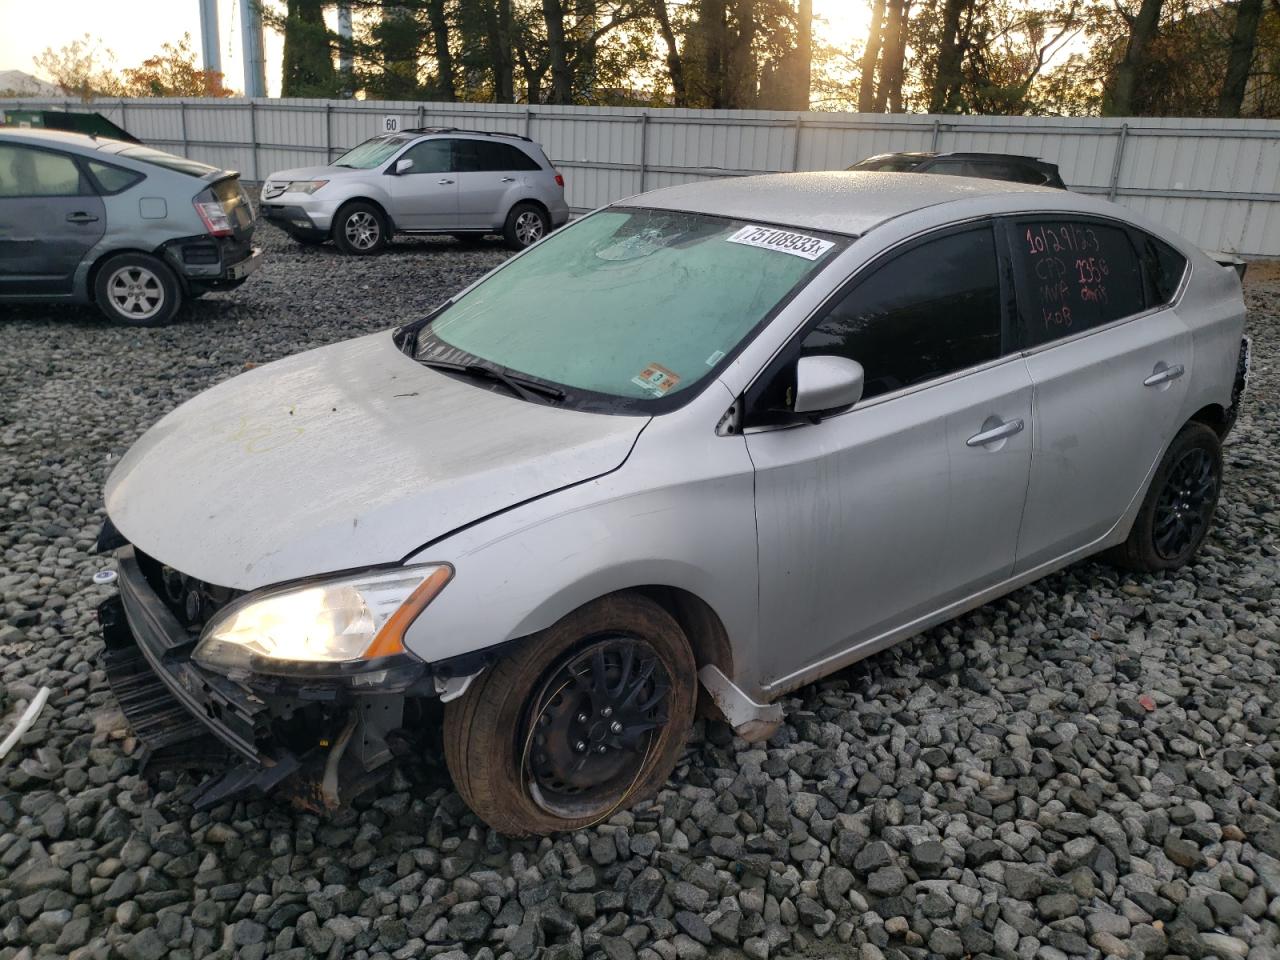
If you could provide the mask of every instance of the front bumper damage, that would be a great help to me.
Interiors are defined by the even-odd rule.
[[[478,672],[484,663],[429,664],[404,654],[368,664],[358,673],[331,668],[306,677],[252,676],[233,680],[203,668],[189,658],[207,617],[236,593],[184,577],[127,545],[116,550],[118,594],[101,603],[98,614],[105,642],[104,664],[110,685],[135,735],[156,755],[207,754],[211,737],[225,754],[217,759],[225,768],[202,783],[188,799],[203,810],[245,791],[283,789],[311,808],[338,808],[377,780],[393,755],[392,744],[405,723],[406,704],[457,689],[461,668]]]

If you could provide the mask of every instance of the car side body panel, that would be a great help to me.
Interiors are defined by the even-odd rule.
[[[500,514],[426,546],[409,562],[432,562],[445,557],[456,569],[455,577],[408,630],[405,645],[430,663],[535,633],[589,601],[618,590],[646,586],[671,586],[693,593],[711,607],[732,639],[735,659],[751,660],[756,643],[757,563],[752,466],[742,436],[716,436],[715,424],[734,398],[714,381],[691,404],[647,424],[625,464],[615,471]]]

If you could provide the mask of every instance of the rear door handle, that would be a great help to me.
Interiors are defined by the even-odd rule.
[[[966,446],[973,447],[984,446],[1010,437],[1024,430],[1024,423],[1022,419],[1016,418],[985,429],[969,438],[966,442]]]
[[[437,181],[441,185],[449,185],[454,183],[454,179],[443,178]]]
[[[515,182],[515,178],[507,176],[501,177],[501,182],[508,183]]]
[[[75,212],[70,214],[65,218],[67,222],[75,224],[85,224],[98,222],[99,218],[97,216],[83,212]]]
[[[1162,363],[1158,363],[1153,373],[1142,382],[1144,386],[1151,387],[1170,382],[1183,376],[1185,370],[1183,364],[1176,364],[1169,366]]]

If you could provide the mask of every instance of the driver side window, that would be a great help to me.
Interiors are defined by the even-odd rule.
[[[865,370],[864,400],[997,359],[1001,354],[1002,311],[996,247],[990,224],[929,240],[875,267],[870,274],[832,306],[803,340],[801,354],[841,355],[857,361]]]

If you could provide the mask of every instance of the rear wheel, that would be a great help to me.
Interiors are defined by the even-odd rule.
[[[1190,561],[1207,536],[1221,491],[1222,461],[1220,440],[1215,432],[1204,424],[1193,422],[1183,427],[1170,446],[1158,468],[1127,540],[1107,553],[1107,559],[1124,568],[1144,572],[1155,572],[1182,567]]]
[[[130,326],[160,326],[170,322],[181,307],[183,298],[182,290],[172,270],[158,258],[142,253],[126,253],[111,257],[98,269],[94,285],[95,300],[100,310],[112,321]]]
[[[514,249],[522,249],[541,239],[550,229],[550,221],[545,211],[537,205],[529,202],[523,202],[515,205],[508,214],[504,225],[503,234],[507,245]]]
[[[370,255],[381,251],[388,244],[390,229],[385,216],[379,208],[369,202],[357,201],[343,206],[334,218],[332,234],[336,246],[343,252],[350,255]]]
[[[471,809],[496,830],[509,835],[541,835],[588,826],[658,791],[680,757],[692,721],[696,695],[696,668],[689,645],[678,624],[659,605],[639,595],[619,594],[589,604],[524,642],[517,651],[482,673],[461,698],[446,705],[444,729],[445,756],[456,786]]]

